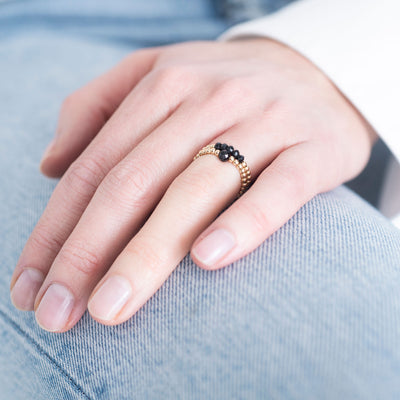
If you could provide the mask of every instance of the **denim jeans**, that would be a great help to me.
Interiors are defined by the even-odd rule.
[[[232,23],[236,23],[243,22],[250,19],[259,17],[277,10],[288,4],[289,4],[297,0],[213,0],[215,6],[220,15]]]
[[[45,207],[58,180],[45,178],[37,171],[41,154],[53,135],[60,103],[65,96],[114,64],[126,54],[141,47],[194,39],[213,39],[229,26],[229,19],[220,15],[214,3],[205,0],[87,1],[39,1],[0,2],[0,251],[0,400],[136,399],[400,399],[400,232],[374,208],[351,190],[343,186],[315,197],[298,211],[285,225],[247,256],[218,271],[205,271],[196,266],[187,255],[157,293],[130,319],[119,326],[109,327],[97,323],[86,313],[73,330],[60,334],[49,333],[38,328],[33,313],[18,311],[11,305],[8,288],[11,275],[22,248]]]

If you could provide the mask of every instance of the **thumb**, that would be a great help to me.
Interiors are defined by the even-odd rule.
[[[128,94],[136,85],[152,68],[161,47],[153,47],[138,50],[126,57],[118,64],[107,72],[71,94],[64,101],[61,107],[55,138],[49,144],[42,157],[39,168],[44,175],[51,177],[59,177],[67,170],[69,166],[84,150],[96,135]]]

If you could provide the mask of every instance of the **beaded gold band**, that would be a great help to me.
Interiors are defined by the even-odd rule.
[[[233,146],[230,146],[224,143],[216,143],[214,144],[210,144],[202,148],[196,155],[193,159],[194,160],[203,155],[212,154],[218,157],[222,161],[228,161],[232,163],[238,170],[240,174],[241,182],[241,187],[237,196],[239,197],[247,190],[249,185],[251,181],[251,175],[250,170],[247,164],[244,160],[244,156],[240,155],[239,151],[234,149]]]

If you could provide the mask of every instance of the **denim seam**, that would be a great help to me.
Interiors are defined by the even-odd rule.
[[[7,313],[0,309],[0,314],[4,319],[8,321],[17,333],[24,337],[35,347],[38,352],[46,357],[73,386],[75,390],[84,396],[87,400],[91,400],[91,398],[83,389],[66,370],[64,370],[58,362],[42,348],[40,344],[37,342],[22,329],[22,327],[12,320],[7,314]]]

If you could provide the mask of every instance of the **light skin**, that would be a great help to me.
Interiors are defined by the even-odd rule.
[[[136,313],[165,281],[188,251],[197,266],[210,270],[222,268],[247,255],[284,224],[305,203],[318,193],[328,191],[359,174],[369,159],[371,148],[377,137],[373,129],[329,79],[307,59],[283,44],[264,38],[249,38],[225,42],[195,41],[138,50],[127,57],[111,70],[70,95],[61,106],[55,144],[43,157],[40,168],[45,176],[61,178],[22,252],[11,280],[11,297],[16,308],[34,311],[40,327],[53,332],[67,331],[77,323],[87,308],[95,320],[106,325],[120,324]],[[223,163],[212,154],[192,159],[203,146],[216,142],[227,143],[240,151],[251,171],[253,184],[241,197],[235,200],[240,187],[240,174],[230,162]]]

